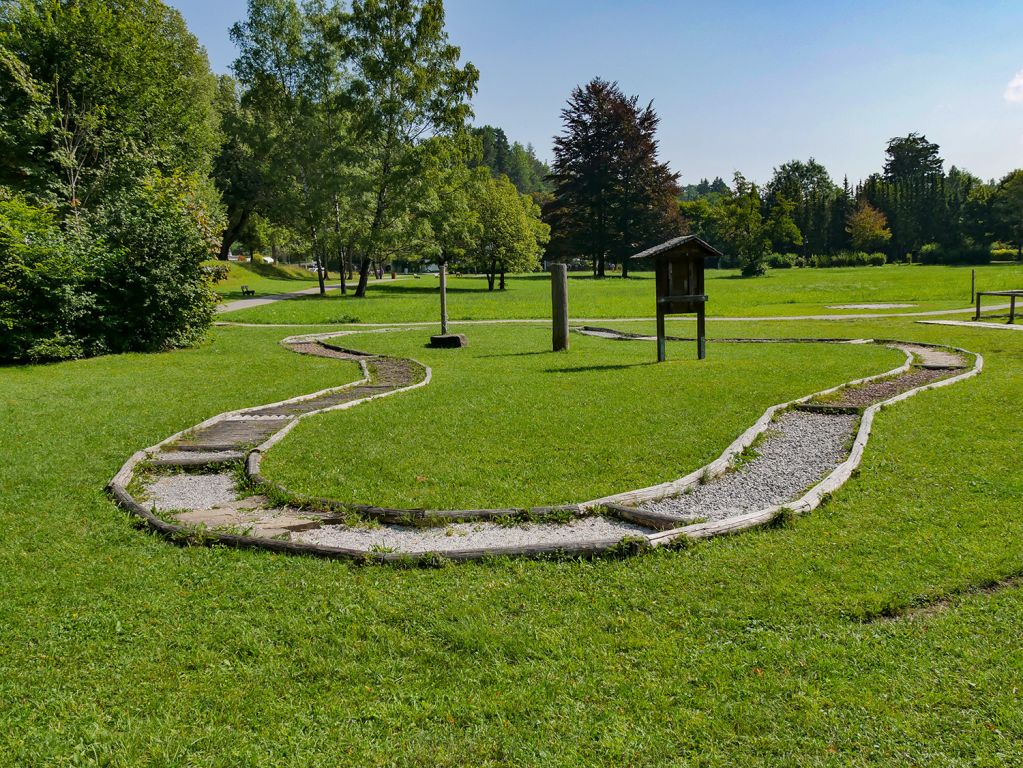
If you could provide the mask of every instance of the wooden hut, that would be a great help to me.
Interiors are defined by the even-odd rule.
[[[694,235],[687,235],[673,239],[635,255],[631,259],[653,259],[655,268],[656,282],[657,353],[659,362],[665,360],[665,315],[671,315],[695,313],[697,317],[697,346],[699,359],[706,358],[705,307],[708,298],[705,292],[705,262],[707,258],[720,258],[722,254],[702,239]]]

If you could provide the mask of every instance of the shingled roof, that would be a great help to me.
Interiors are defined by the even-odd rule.
[[[695,235],[687,235],[674,238],[630,257],[630,259],[636,259],[654,257],[682,245],[689,243],[694,243],[702,249],[705,253],[705,257],[720,257],[724,255],[702,239]]]

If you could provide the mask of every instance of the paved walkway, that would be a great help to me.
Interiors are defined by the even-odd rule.
[[[977,321],[948,321],[950,320],[930,321],[925,320],[917,322],[923,324],[927,324],[951,326],[980,328],[1023,331],[1023,325],[1005,324]]]

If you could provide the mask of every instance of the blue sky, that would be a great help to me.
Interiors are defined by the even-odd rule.
[[[740,170],[757,181],[767,181],[774,167],[790,159],[816,157],[839,182],[846,173],[853,182],[880,168],[886,139],[917,130],[941,145],[944,160],[990,179],[1023,165],[1023,2],[938,1],[924,2],[689,2],[661,0],[448,0],[446,4],[449,37],[482,72],[475,104],[476,122],[502,126],[510,139],[533,143],[541,157],[550,158],[551,139],[560,129],[560,110],[573,87],[597,76],[617,81],[626,92],[654,102],[661,119],[661,152],[687,183]],[[234,55],[227,28],[245,14],[246,0],[168,0],[182,11],[190,28],[207,48],[214,70],[227,72]]]

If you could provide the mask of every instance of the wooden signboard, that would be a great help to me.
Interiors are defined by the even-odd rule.
[[[705,308],[708,298],[705,292],[705,259],[718,257],[722,254],[697,236],[690,235],[673,239],[631,257],[633,259],[653,258],[655,269],[657,331],[658,343],[658,362],[666,360],[666,339],[664,319],[666,315],[697,314],[697,348],[699,360],[706,358]]]

